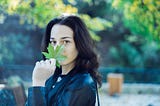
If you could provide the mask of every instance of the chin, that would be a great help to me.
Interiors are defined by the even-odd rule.
[[[61,66],[67,65],[64,61],[63,62],[59,62]]]
[[[73,62],[67,61],[63,61],[59,62],[61,66],[73,65]]]

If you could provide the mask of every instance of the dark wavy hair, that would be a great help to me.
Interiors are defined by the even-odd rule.
[[[65,25],[69,27],[73,30],[74,35],[74,39],[76,47],[78,51],[78,55],[76,59],[75,66],[79,69],[81,69],[77,71],[84,71],[84,70],[89,72],[94,79],[98,82],[99,86],[101,86],[101,76],[97,71],[99,64],[98,60],[97,55],[94,50],[94,44],[92,39],[91,38],[86,26],[82,20],[77,16],[69,15],[71,16],[64,16],[57,18],[54,19],[49,22],[46,28],[46,32],[44,37],[43,37],[42,41],[41,50],[46,52],[47,50],[48,45],[50,41],[51,30],[54,25],[56,24]]]

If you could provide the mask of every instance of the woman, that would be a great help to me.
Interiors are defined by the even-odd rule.
[[[68,57],[64,61],[60,61],[61,68],[55,67],[56,60],[54,59],[46,60],[45,58],[43,61],[37,62],[33,71],[32,80],[33,80],[32,87],[28,91],[28,98],[27,105],[30,106],[95,106],[96,98],[97,86],[97,82],[101,87],[101,78],[97,71],[98,65],[97,56],[93,49],[93,42],[91,39],[87,29],[84,23],[79,17],[70,15],[72,16],[65,16],[51,20],[48,24],[46,29],[46,33],[42,41],[42,51],[47,52],[47,47],[50,42],[55,48],[58,45],[64,45],[64,49],[62,55]]]

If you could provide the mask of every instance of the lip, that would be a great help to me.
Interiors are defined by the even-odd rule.
[[[68,56],[62,54],[62,56],[66,57],[64,60],[59,60],[58,62],[60,63],[66,61],[67,57]]]

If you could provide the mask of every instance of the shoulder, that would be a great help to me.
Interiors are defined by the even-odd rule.
[[[78,73],[76,74],[72,77],[70,82],[68,86],[70,89],[75,89],[76,90],[77,89],[86,88],[94,90],[96,89],[96,87],[93,79],[89,73]]]
[[[79,74],[75,74],[71,80],[74,80],[76,82],[81,82],[83,84],[89,84],[94,83],[93,79],[89,73],[77,73]]]

